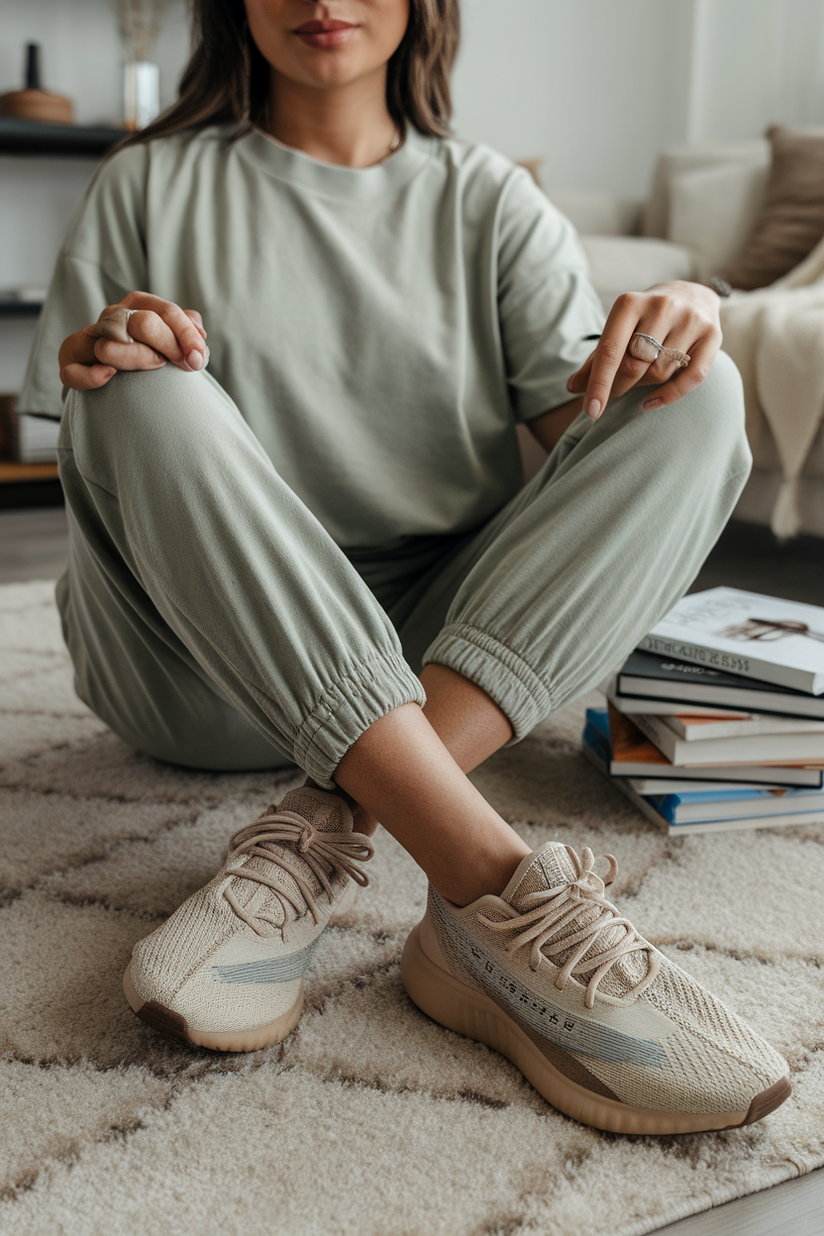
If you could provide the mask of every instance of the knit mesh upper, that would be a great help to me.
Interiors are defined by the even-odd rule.
[[[344,872],[332,873],[332,901],[325,896],[319,879],[294,845],[266,842],[263,848],[283,859],[316,899],[319,922],[309,912],[297,880],[286,870],[261,855],[232,852],[217,875],[182,904],[161,927],[135,945],[130,972],[139,996],[190,1016],[186,993],[189,989],[200,1013],[208,1018],[209,988],[220,1006],[230,998],[248,1000],[253,994],[246,983],[235,993],[228,985],[218,986],[213,975],[236,973],[239,965],[305,953],[308,962],[312,944],[322,932],[350,881]],[[341,797],[303,786],[287,794],[276,810],[296,814],[321,833],[352,833],[352,814]],[[261,1019],[274,1020],[293,999],[299,980],[268,985],[261,993]],[[257,872],[280,887],[287,896],[280,898],[274,889],[231,873],[244,871]],[[256,932],[235,911],[224,893],[228,888],[246,915],[256,919]],[[222,969],[216,963],[225,961],[230,964]]]
[[[492,998],[525,1030],[568,1052],[625,1103],[645,1110],[681,1113],[746,1112],[753,1098],[787,1074],[786,1061],[726,1006],[644,940],[638,950],[617,957],[598,984],[592,1008],[585,1006],[586,989],[604,954],[628,935],[623,924],[607,925],[583,955],[594,964],[557,986],[562,965],[587,936],[581,930],[609,913],[598,899],[588,903],[579,883],[580,912],[544,944],[537,960],[517,939],[525,929],[519,918],[509,917],[504,901],[526,919],[536,904],[534,895],[575,885],[577,873],[564,845],[543,846],[516,874],[501,898],[487,898],[461,912],[430,889],[428,914],[444,960],[455,978]],[[578,932],[580,940],[567,949],[555,947]],[[650,976],[651,980],[634,993],[630,990]],[[567,901],[573,914],[577,901]],[[551,958],[542,950],[552,947]]]

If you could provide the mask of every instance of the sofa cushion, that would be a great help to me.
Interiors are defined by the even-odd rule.
[[[724,276],[736,260],[749,236],[764,200],[769,174],[769,165],[765,162],[722,164],[673,175],[670,184],[669,236],[671,240],[692,250],[695,256],[696,278],[707,283],[715,275]]]
[[[764,204],[741,254],[727,273],[728,280],[736,288],[746,290],[767,286],[787,273],[807,256],[824,234],[824,130],[796,131],[773,125],[767,132],[772,148],[772,164]]]
[[[673,176],[694,170],[732,163],[739,164],[745,163],[768,166],[770,161],[770,145],[765,139],[759,139],[735,143],[681,144],[665,148],[659,156],[655,167],[651,192],[644,212],[642,235],[663,238],[669,237],[670,183]]]
[[[666,241],[650,238],[582,235],[581,241],[589,262],[591,279],[606,309],[610,308],[617,296],[626,291],[644,290],[656,283],[678,279],[690,279],[694,277],[694,265],[692,253],[682,246]]]
[[[580,234],[615,235],[633,235],[638,232],[643,204],[640,200],[627,198],[607,192],[583,190],[559,190],[546,193],[548,198],[570,221]]]

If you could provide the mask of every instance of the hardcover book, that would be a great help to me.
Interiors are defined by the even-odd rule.
[[[726,804],[717,803],[719,816],[724,812],[723,818],[682,819],[675,823],[677,807],[673,800],[678,796],[669,795],[669,803],[641,794],[627,777],[614,775],[615,767],[612,757],[607,716],[605,710],[591,709],[587,711],[587,723],[584,735],[584,753],[599,770],[609,775],[612,782],[649,820],[672,835],[679,835],[814,823],[824,825],[824,808],[817,805],[824,795],[804,792],[806,802],[802,804],[801,797],[775,800],[786,804],[787,809],[778,814],[764,814],[764,799],[754,801],[751,814],[741,815],[745,801],[736,792],[729,796]],[[710,792],[709,797],[728,797],[722,792],[733,787],[716,787],[715,795]],[[701,808],[695,807],[687,812],[694,816]],[[747,790],[757,792],[760,787],[748,785]],[[699,800],[706,795],[698,794],[688,796]]]
[[[759,679],[817,695],[824,693],[824,608],[730,588],[720,587],[684,597],[639,644],[640,649],[751,678]]]
[[[603,761],[611,775],[625,777],[651,777],[663,779],[739,782],[749,784],[820,787],[824,784],[824,770],[820,767],[790,764],[774,765],[742,764],[686,767],[674,764],[628,719],[611,707],[609,715],[603,709],[588,709],[583,744]]]
[[[814,733],[824,733],[824,720],[782,717],[759,714],[751,714],[746,717],[711,718],[677,714],[661,715],[660,720],[670,728],[679,737],[688,741],[752,737],[767,735]]]
[[[667,716],[677,715],[687,721],[699,719],[718,719],[728,721],[749,719],[752,714],[747,710],[720,708],[700,703],[692,703],[688,704],[678,701],[656,699],[648,697],[622,694],[617,691],[616,681],[612,680],[605,688],[606,697],[622,712],[630,716],[637,713]],[[640,657],[648,654],[633,654]]]
[[[704,792],[650,796],[651,804],[672,824],[696,823],[712,821],[763,818],[766,825],[771,817],[779,817],[820,812],[824,823],[824,793],[820,790],[800,789],[777,791],[765,789],[727,792],[714,794]]]
[[[647,652],[635,650],[617,675],[617,697],[622,703],[622,711],[629,711],[622,698],[650,697],[663,701],[671,700],[683,704],[704,704],[716,707],[793,716],[806,716],[824,719],[824,699],[774,684]],[[632,711],[644,711],[633,707]]]
[[[680,737],[666,722],[664,718],[640,714],[633,717],[634,723],[672,763],[686,766],[749,763],[766,763],[779,764],[783,761],[816,763],[824,761],[824,732],[804,733],[772,733],[704,739]]]

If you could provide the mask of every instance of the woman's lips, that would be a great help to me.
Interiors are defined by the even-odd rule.
[[[313,21],[305,23],[294,31],[305,45],[315,48],[326,49],[334,48],[345,44],[357,28],[355,25],[341,21]]]

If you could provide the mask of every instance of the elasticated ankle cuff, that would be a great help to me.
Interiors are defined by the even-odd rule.
[[[553,710],[553,700],[549,688],[520,655],[486,632],[464,624],[453,624],[444,628],[426,652],[422,663],[437,663],[447,666],[482,688],[506,715],[513,729],[513,737],[509,745],[520,740]]]
[[[325,690],[295,736],[294,745],[294,759],[320,787],[335,790],[332,774],[349,748],[365,730],[381,717],[403,704],[412,703],[424,704],[426,698],[420,683],[402,657],[386,653],[353,668]]]

